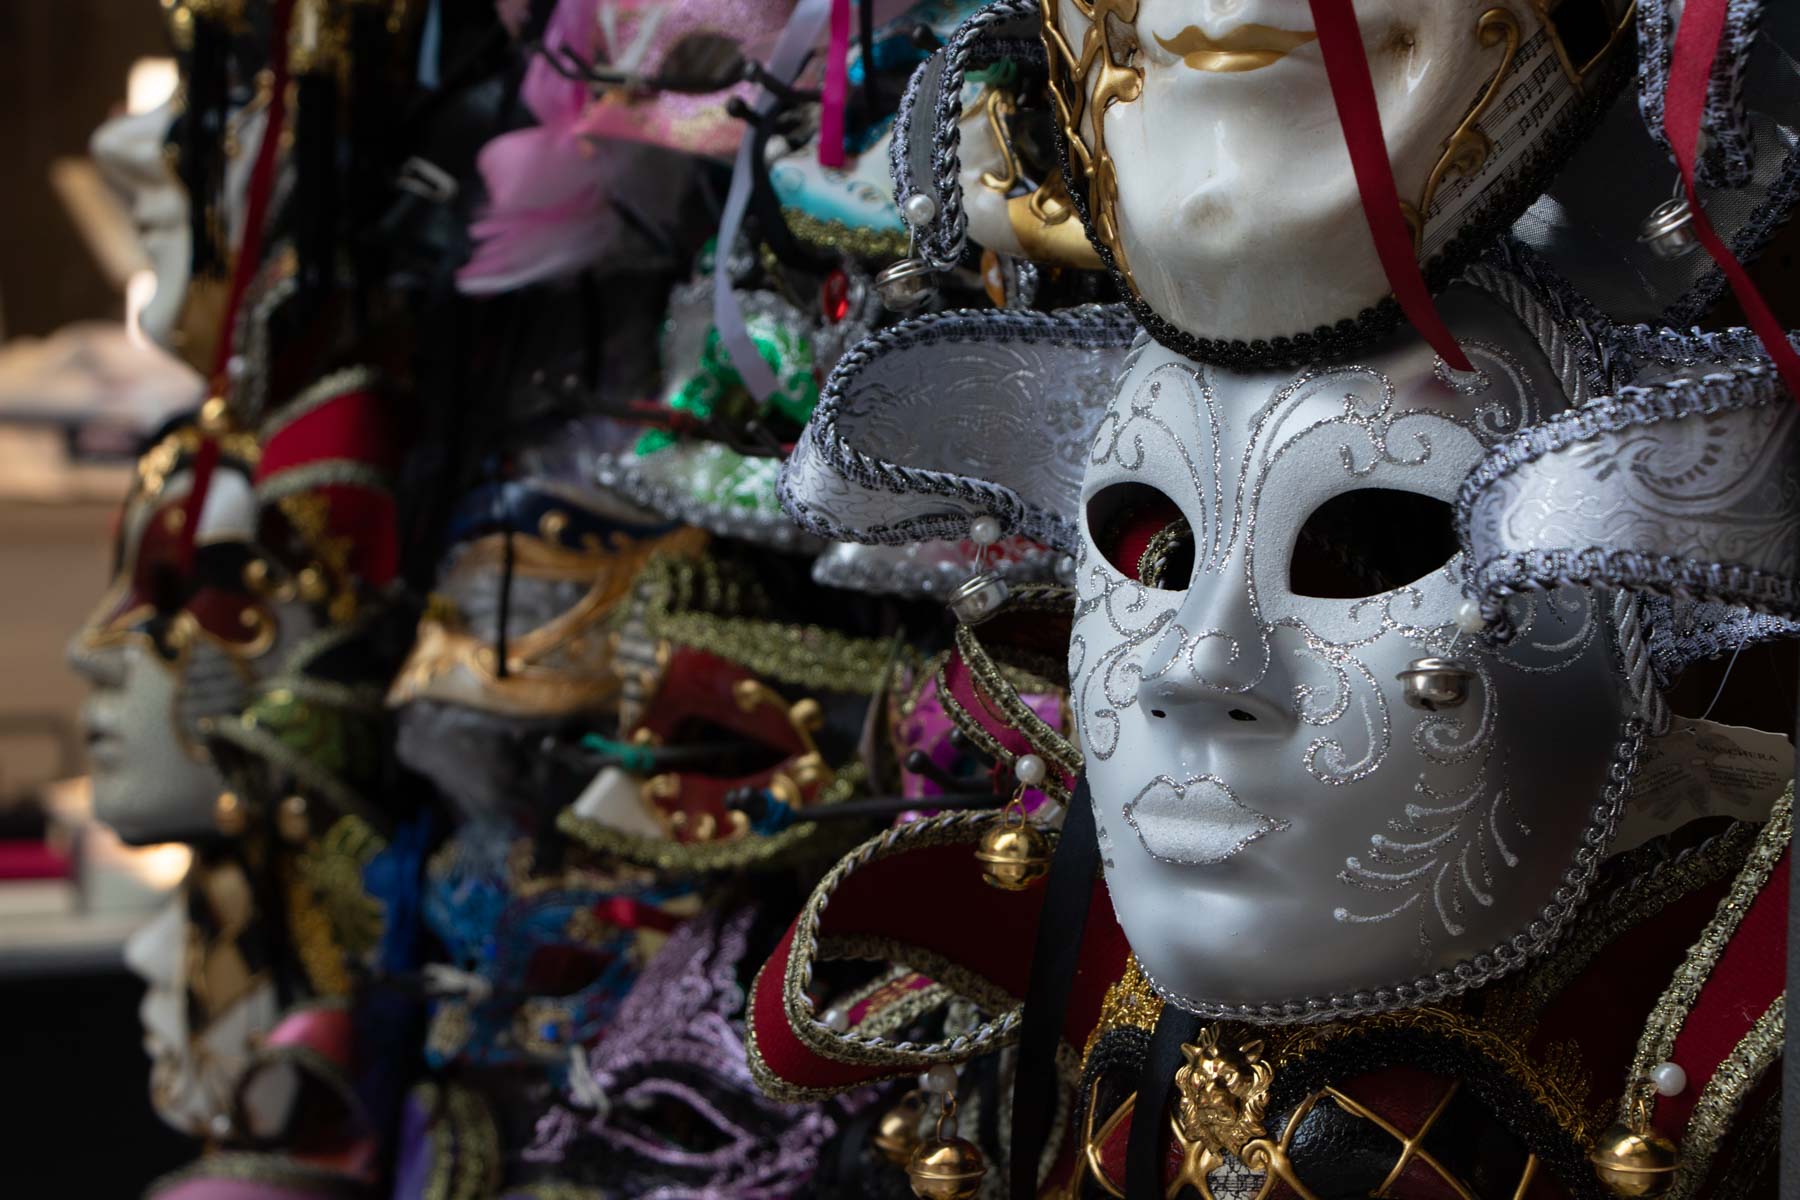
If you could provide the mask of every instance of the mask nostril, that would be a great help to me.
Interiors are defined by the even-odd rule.
[[[1240,722],[1253,722],[1258,719],[1252,714],[1246,711],[1236,708],[1229,710],[1228,715],[1232,720]]]
[[[1166,717],[1166,713],[1162,710],[1158,709],[1150,709],[1150,715],[1155,718],[1161,719]]]

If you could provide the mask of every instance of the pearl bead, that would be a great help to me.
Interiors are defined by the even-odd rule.
[[[1028,753],[1019,757],[1014,764],[1014,773],[1020,782],[1029,787],[1036,787],[1043,782],[1047,774],[1046,764],[1040,756]]]
[[[1687,1088],[1687,1078],[1685,1070],[1673,1062],[1664,1061],[1650,1069],[1649,1080],[1656,1091],[1662,1096],[1671,1097],[1681,1094]]]
[[[240,380],[247,374],[248,364],[244,356],[239,354],[233,354],[226,361],[226,373],[229,380],[236,381]]]
[[[1486,622],[1477,603],[1472,600],[1464,600],[1458,606],[1455,613],[1455,623],[1462,632],[1473,634],[1480,633],[1486,626]]]
[[[937,215],[937,205],[932,197],[922,192],[915,192],[907,197],[901,206],[907,222],[915,227],[927,226]]]
[[[970,523],[969,534],[970,540],[980,546],[990,546],[999,541],[1002,532],[999,520],[991,515],[979,517]]]
[[[822,1022],[827,1028],[839,1033],[846,1032],[849,1027],[849,1020],[847,1014],[836,1008],[831,1008],[826,1010],[822,1017]]]
[[[940,1063],[930,1068],[920,1079],[921,1089],[929,1093],[946,1096],[954,1094],[957,1090],[958,1078],[955,1068],[947,1064]]]

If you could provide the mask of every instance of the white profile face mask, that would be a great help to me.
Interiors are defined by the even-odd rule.
[[[69,641],[68,662],[92,687],[83,709],[96,815],[129,842],[189,840],[213,831],[214,806],[224,783],[202,743],[202,722],[235,715],[247,705],[257,684],[283,666],[292,649],[320,626],[303,600],[253,590],[244,569],[262,557],[255,545],[259,508],[245,464],[222,461],[213,472],[195,538],[194,568],[185,577],[179,570],[177,548],[194,473],[182,457],[199,441],[190,428],[172,435],[140,461],[138,486],[127,501],[121,521],[118,573],[87,622]]]
[[[1491,318],[1464,346],[1488,382],[1484,392],[1460,396],[1436,376],[1432,351],[1413,340],[1369,354],[1362,365],[1247,375],[1195,364],[1153,344],[1139,354],[1099,427],[1083,484],[1077,615],[1070,650],[1072,696],[1114,909],[1146,973],[1170,999],[1201,1012],[1287,1021],[1397,1005],[1487,979],[1551,936],[1584,884],[1612,816],[1602,797],[1627,709],[1600,601],[1574,588],[1517,601],[1521,635],[1499,653],[1457,628],[1460,568],[1451,510],[1459,484],[1495,439],[1541,417],[1541,398],[1561,395],[1522,329]],[[1397,676],[1415,659],[1454,656],[1473,669],[1467,702],[1435,713],[1407,706]],[[1486,302],[1452,292],[1443,303],[1448,316]]]

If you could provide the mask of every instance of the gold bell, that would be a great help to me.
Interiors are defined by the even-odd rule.
[[[975,857],[982,865],[983,878],[991,886],[1014,892],[1026,890],[1047,875],[1051,861],[1051,847],[1048,837],[1027,820],[1016,805],[1010,805],[1001,820],[989,826],[982,834]]]
[[[244,833],[248,825],[248,818],[243,804],[234,792],[224,791],[219,794],[215,801],[213,814],[215,826],[219,833],[227,837],[237,837]]]
[[[311,832],[307,800],[303,795],[291,794],[283,799],[277,807],[276,818],[277,829],[283,839],[291,843],[299,844],[307,840]]]
[[[970,1200],[978,1194],[987,1169],[984,1157],[978,1147],[961,1137],[938,1135],[918,1145],[907,1160],[906,1167],[912,1191],[923,1200]]]
[[[914,1089],[905,1095],[897,1104],[881,1116],[872,1139],[872,1144],[890,1162],[899,1166],[905,1166],[921,1142],[919,1130],[924,1114],[924,1092]]]
[[[1639,1132],[1622,1123],[1612,1126],[1600,1136],[1590,1158],[1597,1176],[1613,1195],[1621,1197],[1652,1197],[1664,1195],[1672,1188],[1679,1163],[1679,1152],[1674,1143],[1654,1132]]]

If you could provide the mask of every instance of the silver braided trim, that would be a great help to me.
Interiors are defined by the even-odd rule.
[[[1696,163],[1696,179],[1710,188],[1739,188],[1750,182],[1754,167],[1754,143],[1743,99],[1744,84],[1765,0],[1730,0],[1718,57],[1713,63],[1702,120],[1702,132],[1709,136]],[[1637,0],[1637,28],[1639,53],[1638,108],[1650,137],[1660,146],[1668,149],[1664,128],[1666,95],[1676,24],[1669,11],[1668,0]]]
[[[951,269],[960,261],[966,242],[967,218],[962,204],[959,154],[962,93],[967,73],[1007,57],[1043,61],[1042,43],[1016,29],[1002,30],[1009,23],[1028,22],[1034,33],[1039,17],[1038,0],[996,0],[965,21],[946,44],[916,69],[909,81],[896,116],[889,156],[897,204],[923,190],[936,202],[934,219],[913,229],[915,255],[939,270]],[[914,128],[917,113],[928,104],[931,118],[929,143],[923,141],[924,131]]]
[[[885,355],[921,346],[992,343],[1002,347],[1031,341],[1089,351],[1123,350],[1139,335],[1139,327],[1123,306],[1090,306],[1046,312],[1008,309],[959,310],[913,318],[877,332],[845,352],[827,381],[795,453],[784,466],[777,492],[782,507],[802,529],[828,540],[900,545],[926,540],[963,538],[971,515],[988,514],[998,518],[1005,533],[1016,533],[1071,554],[1077,543],[1076,523],[1066,515],[1030,506],[1012,489],[972,477],[892,463],[855,446],[838,427],[861,382],[858,375]],[[882,512],[872,515],[867,504],[853,522],[831,508],[834,498],[818,494],[796,478],[796,466],[803,463],[809,471],[849,486],[863,499],[882,497]]]
[[[1612,320],[1544,261],[1534,250],[1510,234],[1499,241],[1492,252],[1479,264],[1511,280],[1500,285],[1495,297],[1512,306],[1528,328],[1535,330],[1538,317],[1527,317],[1519,306],[1529,303],[1544,311],[1543,320],[1554,322],[1563,338],[1569,343],[1584,373],[1583,404],[1608,394],[1631,382],[1638,370],[1627,345]],[[1516,301],[1508,293],[1516,287],[1523,291]]]
[[[1598,363],[1584,342],[1572,339],[1565,335],[1562,321],[1520,277],[1483,261],[1470,267],[1463,273],[1463,280],[1494,297],[1512,311],[1539,345],[1559,379],[1569,404],[1578,408],[1594,396],[1589,382],[1598,372]]]
[[[1643,722],[1634,717],[1624,722],[1603,790],[1559,887],[1534,920],[1523,930],[1484,953],[1460,961],[1447,968],[1406,982],[1349,993],[1262,1004],[1227,1004],[1174,993],[1145,971],[1152,988],[1167,1002],[1211,1020],[1239,1020],[1254,1024],[1309,1024],[1404,1009],[1445,1000],[1511,972],[1551,945],[1582,903],[1607,846],[1611,843],[1639,756],[1645,732]]]
[[[1643,721],[1650,736],[1660,736],[1668,730],[1671,715],[1659,686],[1643,613],[1643,598],[1632,592],[1619,590],[1613,596],[1612,620],[1623,673],[1633,702],[1633,710]]]

